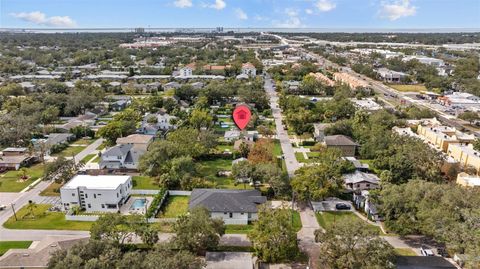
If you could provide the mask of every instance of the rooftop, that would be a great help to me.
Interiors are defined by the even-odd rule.
[[[259,190],[237,190],[215,189],[194,189],[191,194],[189,205],[190,209],[197,207],[204,207],[213,212],[257,212],[257,206],[266,202],[266,197],[262,196]]]
[[[350,137],[343,135],[332,135],[330,136],[326,136],[324,140],[327,146],[357,146],[359,145],[350,138]]]
[[[353,173],[343,175],[346,184],[355,184],[361,182],[367,182],[375,184],[379,184],[380,179],[374,174],[366,173],[358,171],[356,171]]]
[[[131,176],[125,176],[103,175],[96,176],[86,175],[77,175],[65,184],[62,188],[67,189],[75,189],[79,187],[84,187],[90,189],[109,189],[113,190],[118,188],[122,184],[126,183],[127,181],[131,179]]]

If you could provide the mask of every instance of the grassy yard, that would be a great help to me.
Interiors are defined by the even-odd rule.
[[[352,221],[355,219],[359,219],[359,217],[353,213],[351,212],[325,212],[321,213],[316,213],[317,220],[320,226],[321,226],[325,229],[334,225],[336,221],[342,220],[345,219]],[[385,235],[380,228],[380,227],[373,225],[369,225],[369,227],[373,230],[377,231],[379,235]]]
[[[304,157],[303,153],[299,152],[295,152],[295,156],[298,162],[304,163],[308,162],[308,160],[304,158]]]
[[[0,257],[10,249],[27,249],[31,245],[32,241],[0,241]]]
[[[298,232],[302,228],[302,224],[299,212],[295,211],[293,211],[293,225],[294,229]]]
[[[92,161],[92,163],[99,163],[100,159],[101,158],[97,155]]]
[[[187,213],[188,209],[189,196],[170,196],[168,199],[164,209],[159,215],[159,218],[175,218],[181,215]]]
[[[279,156],[283,154],[281,147],[280,141],[277,139],[275,140],[274,141],[274,148],[273,152],[275,156]]]
[[[9,171],[0,175],[0,192],[19,192],[39,178],[43,176],[44,169],[42,164],[37,164],[30,167],[26,168],[26,174],[29,178],[25,180],[19,180],[23,173],[22,171]]]
[[[246,234],[252,230],[253,229],[253,225],[251,224],[247,224],[249,225],[225,225],[226,228],[225,233],[228,234]]]
[[[2,225],[6,228],[11,229],[33,229],[56,230],[89,230],[93,222],[70,221],[66,221],[64,213],[58,212],[50,212],[46,211],[52,206],[47,204],[38,204],[33,211],[34,217],[29,214],[29,209],[25,206],[16,212],[16,216],[17,214],[18,221],[16,221],[14,216],[12,216]]]
[[[417,254],[410,248],[395,248],[395,253],[399,256],[417,256]]]
[[[233,152],[234,150],[232,145],[218,145],[217,148],[218,150],[223,152],[224,151],[229,150],[227,151]]]
[[[70,146],[68,147],[62,151],[58,153],[54,154],[53,155],[53,156],[58,157],[71,157],[75,155],[76,155],[82,151],[87,147],[85,146]]]
[[[43,196],[60,196],[60,194],[59,190],[62,185],[63,184],[53,182],[44,190],[38,195]]]
[[[70,144],[85,145],[89,145],[95,141],[95,139],[79,139],[75,141]]]
[[[423,85],[408,85],[394,84],[390,84],[389,87],[393,88],[398,91],[403,92],[416,92],[427,91],[427,88]]]
[[[98,155],[96,154],[90,154],[86,156],[81,160],[81,162],[86,163],[96,156]]]
[[[133,176],[132,179],[133,185],[133,189],[152,189],[156,190],[161,188],[160,187],[154,183],[152,178],[148,176]]]

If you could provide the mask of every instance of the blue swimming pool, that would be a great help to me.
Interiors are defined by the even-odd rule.
[[[144,197],[142,200],[142,198],[140,199],[135,199],[132,204],[130,208],[132,210],[144,209],[145,207],[145,205],[147,201]]]

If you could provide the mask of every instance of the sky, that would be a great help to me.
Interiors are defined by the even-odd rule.
[[[480,28],[480,0],[0,0],[0,28],[120,28],[125,27],[180,28],[206,28],[222,26],[226,28],[325,28],[402,29],[469,28]]]

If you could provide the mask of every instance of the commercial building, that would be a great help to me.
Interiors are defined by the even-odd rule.
[[[458,173],[456,183],[459,185],[467,187],[480,187],[480,177],[478,176],[473,176],[468,174],[464,172]]]
[[[480,152],[473,149],[473,144],[451,143],[453,144],[449,144],[447,154],[456,161],[463,167],[469,167],[474,168],[479,174],[480,168]]]
[[[469,135],[459,131],[452,127],[439,125],[440,126],[425,126],[420,124],[417,128],[418,135],[428,143],[432,145],[437,149],[438,149],[446,153],[450,143],[472,143],[475,139],[475,135]]]
[[[99,176],[81,175],[77,175],[63,186],[60,189],[60,193],[63,209],[68,210],[75,206],[77,206],[88,212],[118,212],[121,206],[126,202],[130,195],[131,190],[133,186],[131,176],[121,176],[105,175]]]
[[[402,61],[407,62],[412,60],[416,60],[423,64],[430,65],[436,67],[441,67],[445,65],[444,61],[443,60],[429,57],[413,55],[410,55],[403,58]]]
[[[398,83],[402,81],[402,80],[408,75],[402,72],[399,72],[387,69],[388,68],[381,68],[377,70],[376,71],[376,72],[381,79],[386,82],[391,83]]]

